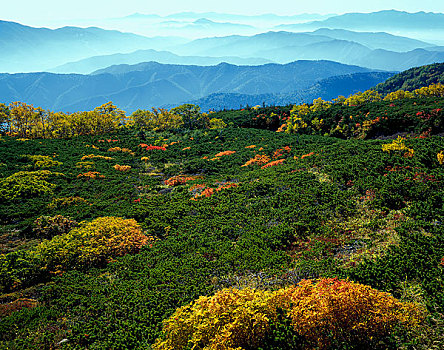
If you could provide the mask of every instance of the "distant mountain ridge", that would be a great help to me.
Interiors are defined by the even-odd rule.
[[[224,63],[214,66],[203,67],[199,66],[167,65],[154,62],[143,63],[135,66],[123,65],[113,66],[90,75],[40,73],[18,74],[0,74],[0,101],[7,103],[14,101],[22,101],[53,110],[63,111],[88,110],[111,100],[124,110],[133,111],[139,108],[147,108],[169,104],[179,104],[186,101],[195,100],[214,93],[238,93],[242,94],[287,93],[310,87],[318,81],[332,76],[356,73],[370,72],[370,70],[362,67],[345,65],[328,61],[298,61],[286,65],[270,64],[255,66],[236,66]]]
[[[42,71],[67,62],[68,57],[72,60],[76,60],[103,54],[130,52],[143,48],[150,49],[156,48],[160,49],[173,44],[184,43],[184,39],[172,38],[149,38],[134,34],[92,27],[88,28],[66,27],[56,29],[36,28],[19,24],[14,22],[0,21],[0,49],[1,53],[0,60],[0,72]]]
[[[343,30],[334,30],[322,29],[318,31],[297,33],[283,31],[279,32],[268,32],[251,36],[241,36],[237,35],[198,39],[170,49],[178,55],[189,55],[193,52],[202,56],[215,56],[226,55],[244,57],[259,57],[283,64],[296,60],[328,60],[382,70],[404,70],[412,67],[444,61],[444,52],[441,47],[436,47],[426,42],[384,33],[360,33]],[[399,52],[383,49],[391,47],[403,51]],[[372,50],[369,46],[377,48]]]
[[[312,32],[299,33],[283,32],[269,32],[252,36],[236,36],[218,37],[194,40],[188,43],[170,48],[177,54],[168,51],[140,50],[132,53],[98,56],[66,64],[49,70],[51,72],[87,74],[95,70],[118,64],[135,64],[143,62],[154,61],[161,63],[179,64],[213,65],[223,62],[240,65],[254,65],[274,62],[281,63],[287,63],[296,60],[316,60],[320,59],[384,70],[400,70],[444,60],[444,48],[431,45],[426,42],[379,32],[378,33],[358,32],[323,28]],[[201,56],[191,55],[198,52]],[[217,56],[228,54],[232,56]],[[391,51],[387,48],[400,51]]]
[[[106,68],[113,65],[124,64],[134,65],[139,63],[153,61],[164,64],[195,65],[205,66],[216,65],[223,62],[238,65],[258,65],[273,62],[267,59],[257,58],[223,57],[185,56],[180,56],[167,51],[145,50],[139,50],[134,52],[126,54],[116,54],[90,57],[82,60],[65,64],[48,70],[49,72],[58,73],[68,73],[89,74],[97,70]]]
[[[277,27],[282,29],[289,28],[327,28],[352,29],[370,30],[376,28],[380,31],[395,28],[402,28],[409,29],[413,28],[424,29],[444,29],[444,13],[423,12],[409,13],[409,12],[393,10],[383,10],[369,13],[348,13],[330,17],[324,20],[310,22],[299,25],[282,25]]]
[[[351,65],[355,65],[382,70],[402,70],[417,66],[444,61],[444,48],[422,41],[380,32],[355,32],[351,30],[320,28],[314,31],[297,33],[285,31],[269,31],[252,35],[232,35],[190,40],[173,37],[162,38],[158,37],[149,38],[133,34],[94,28],[63,27],[59,29],[35,28],[12,22],[0,21],[0,48],[2,52],[0,59],[0,72],[15,72],[46,71],[76,73],[87,73],[111,65],[123,63],[133,64],[155,60],[163,63],[212,65],[222,62],[250,65],[271,62],[284,64],[298,60],[329,60]],[[191,23],[192,26],[225,25],[205,18],[201,18]],[[377,13],[358,15],[377,16]]]
[[[383,49],[392,51],[403,52],[413,50],[419,48],[433,48],[433,45],[423,41],[397,35],[395,35],[383,32],[359,32],[342,29],[321,28],[312,32],[313,34],[327,36],[335,39],[353,41],[367,47],[372,50],[377,49]]]

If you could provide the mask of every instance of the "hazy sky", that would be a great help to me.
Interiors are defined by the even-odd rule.
[[[422,11],[431,12],[444,12],[444,1],[440,0],[371,0],[363,2],[356,0],[277,0],[269,1],[247,0],[224,0],[220,1],[202,0],[68,0],[2,0],[0,19],[20,22],[24,24],[37,25],[43,25],[50,22],[94,18],[121,17],[137,12],[147,14],[166,14],[184,11],[204,12],[209,11],[241,14],[249,14],[272,13],[289,15],[307,12],[325,14],[331,13],[362,12],[369,12],[387,9],[394,9],[412,12]]]

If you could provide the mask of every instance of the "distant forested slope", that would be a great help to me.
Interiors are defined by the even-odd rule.
[[[385,82],[377,85],[376,90],[380,93],[385,94],[399,90],[411,91],[426,86],[439,83],[444,84],[444,63],[437,63],[434,64],[413,68],[395,75],[390,78]]]

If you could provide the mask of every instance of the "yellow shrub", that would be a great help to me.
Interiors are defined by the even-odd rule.
[[[387,335],[396,327],[413,328],[424,319],[424,311],[412,303],[403,303],[388,294],[354,282],[335,279],[322,279],[316,282],[307,279],[297,285],[275,291],[265,291],[249,289],[224,289],[209,297],[203,296],[194,302],[178,309],[169,319],[165,320],[163,329],[164,337],[157,340],[152,348],[157,350],[182,349],[254,349],[261,345],[270,329],[271,321],[277,322],[279,310],[283,310],[292,327],[303,339],[308,349],[316,348],[323,349],[329,348],[335,343],[345,342],[354,345],[368,342],[371,339],[379,339]]]
[[[91,205],[88,201],[81,197],[75,196],[70,196],[72,197],[68,197],[54,198],[48,206],[51,209],[57,208],[65,206],[76,205],[83,204],[87,204]]]
[[[69,268],[96,266],[104,263],[113,257],[122,256],[128,253],[137,253],[143,246],[153,242],[154,238],[144,235],[140,226],[134,219],[125,219],[117,217],[100,217],[90,222],[83,222],[77,227],[66,233],[56,236],[50,240],[46,240],[39,244],[31,253],[40,261],[44,269],[52,272],[59,271],[63,271]]]
[[[442,151],[437,154],[437,159],[440,165],[442,165],[444,162],[444,151]]]
[[[77,167],[75,168],[80,168],[90,169],[94,168],[95,164],[94,162],[88,161],[79,161],[81,162],[77,162],[75,166]]]
[[[436,83],[438,84],[432,84],[427,87],[424,87],[414,90],[414,93],[419,96],[428,96],[443,97],[444,95],[444,85],[440,83]]]
[[[227,125],[222,119],[212,118],[209,122],[209,128],[212,129],[221,129],[226,127]]]
[[[55,166],[61,165],[64,163],[57,161],[55,161],[52,156],[38,155],[26,155],[27,158],[34,162],[34,166],[37,168],[47,168]]]
[[[386,101],[392,101],[401,99],[414,98],[414,94],[412,92],[401,90],[396,90],[398,91],[391,92],[385,96],[383,100]]]
[[[258,347],[267,332],[269,327],[268,322],[270,317],[276,317],[276,312],[268,301],[273,293],[246,288],[242,290],[234,289],[225,289],[210,297],[202,296],[193,303],[180,308],[168,319],[164,323],[164,331],[166,338],[157,340],[153,347],[155,349],[185,349],[200,344],[197,348],[210,349],[233,349],[239,347]]]
[[[86,155],[81,158],[82,162],[83,161],[87,159],[98,159],[111,160],[114,158],[100,155],[89,154],[91,155]]]
[[[393,141],[392,143],[388,144],[383,144],[382,146],[382,150],[389,153],[398,151],[406,151],[404,154],[405,157],[413,157],[414,153],[413,149],[407,147],[404,142],[406,140],[400,136],[398,136],[398,138],[394,140]]]
[[[343,101],[344,106],[345,105],[352,106],[359,106],[363,104],[371,102],[380,101],[382,98],[380,94],[377,91],[373,90],[367,90],[363,92],[359,92],[355,94],[351,95]]]

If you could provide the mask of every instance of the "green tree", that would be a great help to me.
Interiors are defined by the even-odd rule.
[[[185,104],[174,108],[169,112],[181,116],[185,128],[190,129],[202,129],[208,127],[209,119],[207,115],[202,113],[200,107],[196,105],[192,104]]]

